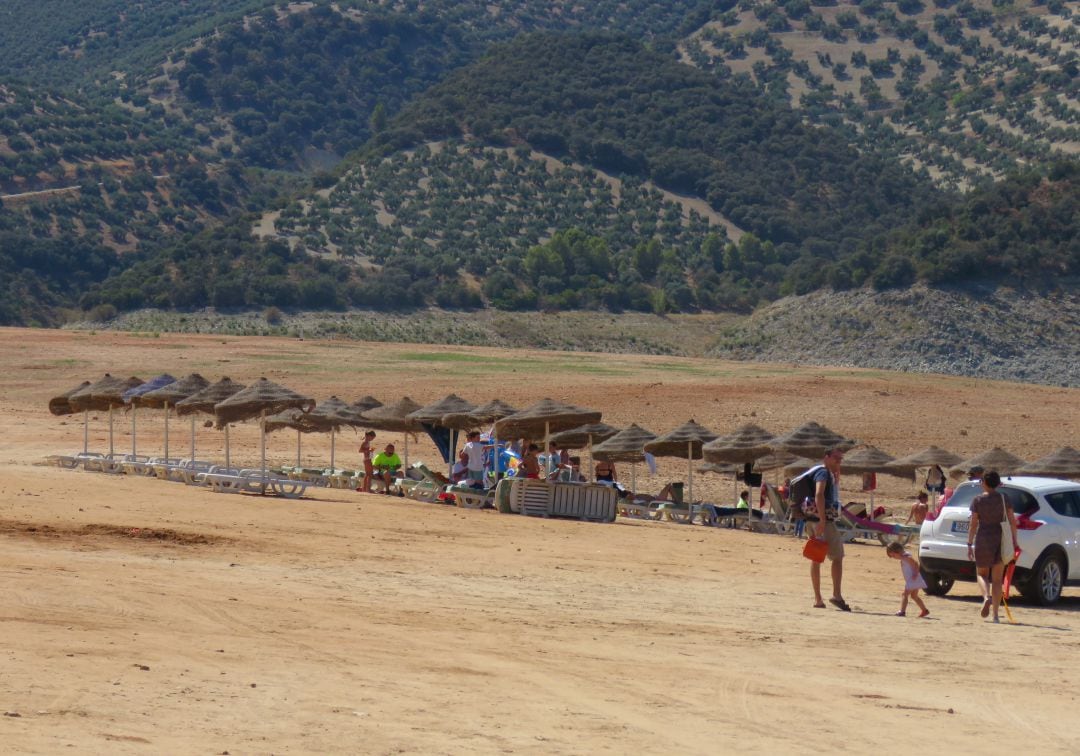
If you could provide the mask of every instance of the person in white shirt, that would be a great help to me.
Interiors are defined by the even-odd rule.
[[[467,437],[467,441],[463,450],[468,459],[467,464],[467,479],[470,486],[476,488],[485,488],[485,451],[479,431],[471,431]]]

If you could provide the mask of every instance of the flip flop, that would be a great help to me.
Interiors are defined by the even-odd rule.
[[[990,612],[991,606],[991,599],[984,599],[984,601],[980,613],[980,617],[984,618],[988,617]]]
[[[827,607],[824,603],[820,603],[819,604],[815,604],[814,603],[813,608],[823,609]]]
[[[844,599],[830,598],[828,602],[836,606],[840,610],[846,612],[852,612],[851,608]]]

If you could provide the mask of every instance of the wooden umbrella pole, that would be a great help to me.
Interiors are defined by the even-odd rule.
[[[131,419],[132,423],[132,456],[133,458],[137,455],[136,434],[136,408],[133,403],[131,410],[132,415]]]
[[[84,409],[84,442],[83,453],[88,455],[88,410]]]
[[[109,453],[110,457],[114,454],[113,431],[113,407],[110,403],[108,412],[109,420]]]
[[[230,459],[230,453],[229,424],[226,424],[224,429],[225,433],[225,464],[226,468],[231,468]]]
[[[693,498],[693,456],[692,452],[693,448],[693,440],[688,441],[688,495],[687,504],[689,508],[694,499]]]
[[[631,492],[634,496],[637,494],[636,479],[636,461],[631,464]]]
[[[168,402],[164,402],[165,416],[164,441],[164,457],[167,463],[169,457],[169,417],[170,411]]]
[[[265,431],[265,409],[261,413],[259,422],[260,428],[260,448],[261,464],[262,492],[265,496],[266,488],[267,475],[266,460]]]
[[[195,424],[195,417],[193,413],[190,419],[190,443],[191,461],[193,466],[196,458]]]
[[[331,426],[330,436],[331,434],[331,444],[330,465],[331,475],[335,474],[335,428]]]
[[[409,444],[408,435],[408,430],[404,434],[404,460],[405,472],[409,469],[409,461],[408,442]]]
[[[296,467],[299,468],[301,467],[301,432],[298,428],[297,433],[297,440],[296,463]]]
[[[592,438],[592,434],[588,434],[587,454],[588,454],[589,465],[586,474],[585,479],[589,482],[595,483],[595,467],[593,459],[593,453],[592,449],[593,443]]]

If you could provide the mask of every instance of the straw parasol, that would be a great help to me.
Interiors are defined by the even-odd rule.
[[[320,403],[311,411],[307,413],[301,412],[300,422],[309,425],[318,431],[329,431],[331,435],[331,446],[330,469],[335,470],[335,442],[336,432],[342,427],[356,427],[362,425],[364,421],[359,411],[352,405],[347,404],[334,395],[328,399]],[[299,450],[299,436],[298,438],[298,452]]]
[[[355,401],[351,406],[358,411],[362,413],[371,409],[382,406],[382,402],[370,395],[367,395]]]
[[[759,458],[767,456],[773,451],[769,444],[776,436],[753,424],[745,424],[730,434],[718,437],[703,446],[703,455],[706,460],[713,463],[733,463],[746,464],[755,462]]]
[[[550,440],[560,447],[572,449],[585,448],[589,454],[588,479],[592,480],[594,472],[593,457],[592,451],[594,442],[602,442],[618,433],[619,429],[605,423],[591,423],[554,434]]]
[[[785,435],[774,438],[769,444],[771,449],[784,451],[810,458],[822,457],[829,450],[835,448],[849,449],[855,446],[856,442],[848,439],[815,422],[811,421],[797,428]]]
[[[705,428],[691,419],[682,425],[663,435],[645,443],[644,450],[656,456],[686,458],[688,465],[688,501],[693,502],[693,473],[692,460],[702,458],[702,447],[707,443],[717,438],[717,434]]]
[[[731,463],[720,463],[706,462],[698,467],[697,470],[700,473],[711,473],[725,476],[730,475],[737,476],[742,469],[742,465]]]
[[[408,469],[408,434],[423,430],[422,424],[408,417],[409,413],[421,408],[419,404],[408,397],[403,398],[388,405],[382,405],[362,413],[363,422],[370,428],[405,434],[404,449],[404,461]]]
[[[234,382],[229,377],[224,377],[217,382],[207,386],[184,399],[177,402],[175,406],[178,416],[197,413],[213,414],[215,405],[244,389],[245,385]],[[225,426],[225,464],[226,468],[230,467],[230,456],[229,427]],[[192,423],[191,458],[194,463],[195,457],[194,417]]]
[[[409,417],[421,424],[438,447],[438,440],[435,432],[435,428],[447,428],[442,423],[442,418],[449,414],[467,412],[475,408],[473,404],[452,393],[438,401],[420,408],[409,413]],[[452,476],[452,468],[455,462],[456,434],[455,429],[449,429],[445,461],[451,466],[449,471]]]
[[[815,460],[804,457],[799,457],[783,466],[783,473],[785,477],[794,477],[808,470],[816,465],[820,464],[820,460]]]
[[[546,449],[551,433],[566,430],[587,424],[601,422],[602,412],[587,409],[546,398],[517,413],[503,418],[495,422],[495,432],[501,438],[535,438],[543,432]]]
[[[460,431],[473,429],[480,425],[491,423],[519,412],[520,410],[500,400],[496,399],[466,412],[460,413],[450,413],[441,418],[441,424],[445,427]],[[493,445],[494,469],[495,479],[499,480],[500,470],[500,451],[497,433],[493,430],[491,440]]]
[[[74,394],[84,390],[91,385],[91,381],[83,381],[82,383],[66,392],[50,399],[48,406],[50,412],[56,416],[61,416],[73,414],[77,411],[71,404],[70,397]],[[84,443],[83,452],[85,455],[88,451],[88,432],[87,413],[84,409]]]
[[[316,432],[315,428],[308,423],[304,422],[303,418],[308,414],[299,409],[293,408],[266,417],[263,424],[267,433],[271,433],[285,429],[292,429],[297,431],[297,445],[296,466],[301,468],[301,434]]]
[[[754,469],[760,472],[776,470],[780,470],[799,459],[799,457],[790,453],[781,451],[777,451],[761,457],[754,461]]]
[[[1028,463],[1015,472],[1019,474],[1071,478],[1080,477],[1080,452],[1073,448],[1066,446],[1048,455]]]
[[[314,400],[273,382],[261,376],[257,381],[214,406],[216,424],[220,428],[231,423],[256,418],[260,418],[260,451],[262,476],[265,482],[266,477],[265,428],[262,421],[269,414],[274,414],[290,408],[295,408],[310,411],[316,406]]]
[[[594,459],[612,462],[627,462],[631,464],[631,490],[636,492],[636,464],[645,460],[644,445],[657,437],[653,432],[632,423],[629,427],[612,436],[593,448],[592,452]]]
[[[888,466],[895,458],[873,446],[868,445],[846,453],[841,463],[841,473],[850,474],[875,474],[880,472],[900,477],[910,477],[908,474],[892,470]],[[875,494],[875,487],[871,486],[869,490],[871,511],[873,509]]]
[[[175,382],[175,377],[166,373],[157,376],[124,392],[122,396],[124,402],[131,407],[132,437],[132,456],[134,457],[137,453],[136,416],[137,416],[138,398],[151,391],[162,388]]]
[[[933,445],[923,450],[893,461],[887,465],[888,471],[909,475],[913,475],[916,469],[922,467],[940,466],[945,469],[951,467],[962,461],[958,455]]]
[[[210,383],[198,373],[193,373],[183,378],[138,396],[134,401],[138,406],[152,408],[164,408],[165,414],[164,457],[169,459],[169,427],[170,407],[207,387]],[[194,416],[192,416],[191,427],[192,453],[192,459],[194,462]]]
[[[70,406],[76,411],[108,411],[109,419],[109,455],[114,453],[113,433],[113,407],[123,406],[123,393],[130,388],[140,385],[143,381],[135,376],[126,379],[116,378],[107,373],[102,379],[82,389],[71,394],[68,398]]]
[[[976,466],[981,466],[987,470],[996,470],[1000,475],[1004,476],[1013,474],[1027,463],[1024,460],[998,447],[989,450],[957,464],[951,467],[949,471],[950,476],[956,478],[964,478],[968,470]]]

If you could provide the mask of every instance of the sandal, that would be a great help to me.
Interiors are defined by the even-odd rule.
[[[836,606],[840,610],[846,612],[852,612],[851,607],[841,598],[830,598],[828,602]]]
[[[897,611],[894,616],[900,617],[904,617],[906,616],[906,612],[904,611]]]
[[[823,609],[827,606],[823,603],[817,603],[813,605],[813,608]]]
[[[930,613],[928,609],[921,611],[919,615],[919,618],[924,618],[928,617]]]
[[[981,618],[985,618],[989,616],[991,605],[991,599],[985,598],[980,613]]]

